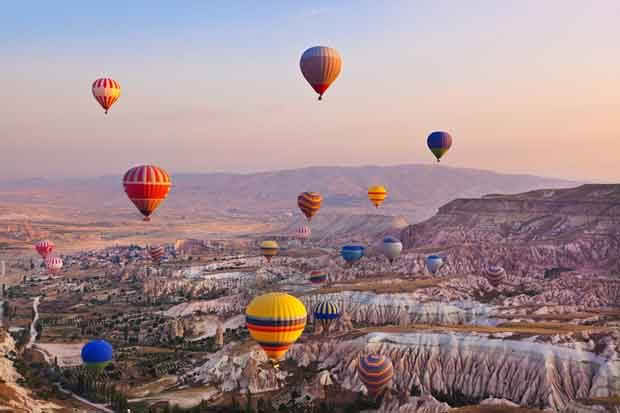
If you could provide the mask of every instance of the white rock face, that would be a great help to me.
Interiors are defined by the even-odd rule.
[[[318,303],[322,301],[330,301],[336,303],[342,311],[350,315],[352,321],[371,325],[400,324],[405,318],[410,323],[448,324],[465,324],[475,319],[487,317],[491,313],[492,307],[470,301],[460,301],[448,303],[436,302],[421,302],[427,299],[422,293],[400,294],[377,294],[370,292],[357,292],[345,291],[340,293],[302,296],[301,299],[308,309],[312,309]]]
[[[274,369],[269,362],[265,354],[257,345],[249,352],[234,357],[229,354],[235,343],[230,343],[216,353],[203,365],[191,371],[180,379],[184,382],[216,385],[219,391],[218,396],[222,393],[233,391],[260,393],[279,389],[283,384],[287,373]]]
[[[469,396],[482,397],[486,395],[509,400],[524,406],[548,407],[559,410],[575,399],[609,395],[618,385],[616,377],[620,377],[620,361],[591,353],[552,345],[455,334],[390,334],[374,333],[351,341],[319,343],[296,344],[287,355],[297,360],[300,365],[306,365],[314,361],[319,362],[319,368],[329,368],[335,381],[345,388],[358,392],[363,387],[357,376],[356,370],[358,355],[371,351],[388,355],[394,363],[395,371],[393,390],[406,395],[414,384],[426,394],[432,390],[449,393],[458,390]]]

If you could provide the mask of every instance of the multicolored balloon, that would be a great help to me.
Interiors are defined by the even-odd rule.
[[[357,261],[363,257],[364,253],[364,247],[357,245],[346,245],[341,248],[341,256],[346,262],[351,264]]]
[[[300,61],[300,67],[304,77],[315,91],[319,94],[318,100],[322,100],[322,96],[329,87],[336,79],[341,72],[342,60],[339,54],[335,49],[323,46],[316,46],[306,50],[302,55]]]
[[[305,306],[300,300],[289,294],[278,292],[272,292],[254,298],[246,308],[246,324],[251,336],[261,347],[272,362],[276,363],[284,358],[285,354],[292,344],[296,342],[301,335],[306,325],[307,313]]]
[[[495,265],[491,265],[486,268],[485,275],[486,278],[491,285],[496,288],[501,285],[504,281],[506,277],[506,272],[502,267]]]
[[[262,254],[266,259],[268,263],[271,261],[272,257],[278,254],[279,250],[279,246],[277,242],[273,240],[267,240],[262,242],[261,242],[260,246]]]
[[[144,221],[150,221],[150,215],[154,212],[167,196],[171,187],[171,179],[167,172],[161,168],[153,165],[140,165],[132,168],[126,172],[123,178],[123,185],[127,195],[137,208],[144,216]]]
[[[48,255],[45,260],[45,265],[49,273],[54,275],[59,273],[63,266],[63,262],[61,258],[60,257]]]
[[[450,134],[446,132],[440,131],[436,131],[431,133],[428,137],[427,142],[428,147],[435,156],[437,158],[437,162],[440,162],[440,158],[449,150],[452,144],[452,138]]]
[[[87,368],[100,373],[111,361],[113,358],[113,348],[106,340],[93,340],[82,347],[81,356],[83,363]]]
[[[427,257],[426,258],[426,266],[429,271],[433,274],[436,274],[440,269],[443,265],[443,259],[439,256],[435,255],[431,255]]]
[[[104,110],[106,115],[111,106],[119,99],[121,92],[120,84],[116,81],[112,79],[108,78],[99,78],[93,82],[92,87],[92,92],[94,97]]]
[[[318,212],[321,207],[322,201],[322,197],[320,193],[316,192],[302,192],[298,197],[297,202],[299,208],[308,220],[309,223],[313,216]]]
[[[316,284],[320,284],[326,282],[328,279],[328,274],[326,271],[320,270],[315,270],[310,273],[309,279],[311,283]]]
[[[35,244],[35,248],[41,257],[45,259],[53,250],[55,246],[53,242],[48,240],[41,240]]]
[[[334,303],[328,301],[324,301],[316,305],[314,309],[314,318],[320,323],[323,328],[324,334],[327,334],[332,323],[336,320],[340,318],[341,314],[339,307]]]
[[[371,186],[368,190],[368,198],[375,206],[377,208],[383,203],[386,198],[388,193],[386,187],[378,185],[380,186]]]
[[[394,374],[392,361],[386,356],[378,354],[371,354],[364,357],[360,357],[358,364],[358,374],[362,383],[366,386],[369,396],[376,397],[382,394],[385,390],[391,386],[391,382]]]
[[[150,256],[153,261],[154,262],[159,265],[161,261],[161,260],[165,255],[165,250],[163,246],[152,246],[154,247],[149,247],[148,250]]]
[[[388,236],[383,239],[383,241],[381,249],[383,253],[388,259],[391,264],[395,259],[399,257],[403,248],[402,242],[396,238],[391,236]]]

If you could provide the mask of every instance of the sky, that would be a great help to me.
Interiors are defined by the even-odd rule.
[[[185,172],[247,172],[321,165],[384,165],[435,162],[425,143],[429,132],[442,129],[453,135],[453,145],[440,165],[596,181],[620,181],[618,158],[620,151],[620,2],[616,0],[388,1],[163,1],[51,2],[42,0],[4,3],[0,17],[0,83],[5,96],[0,102],[0,174],[5,180],[35,177],[72,177],[120,174],[136,164],[155,163],[173,174]],[[300,72],[299,61],[302,51],[317,44],[337,48],[343,60],[342,72],[320,103]],[[106,116],[91,95],[91,81],[105,75],[120,82],[123,95]]]

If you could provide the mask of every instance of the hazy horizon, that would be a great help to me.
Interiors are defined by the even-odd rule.
[[[426,136],[435,129],[451,132],[455,143],[439,165],[581,181],[620,181],[616,158],[620,145],[617,118],[620,113],[620,56],[618,52],[620,2],[610,1],[524,1],[498,2],[488,0],[463,3],[446,1],[345,2],[266,2],[257,7],[253,2],[191,2],[180,4],[157,2],[108,2],[105,7],[73,1],[56,4],[7,3],[0,18],[0,34],[6,41],[1,47],[5,98],[0,119],[0,171],[4,179],[121,175],[134,164],[155,163],[173,173],[248,173],[300,168],[316,165],[339,166],[433,164],[435,159],[426,147]],[[299,71],[299,58],[304,49],[321,43],[338,49],[343,59],[343,72],[319,103]],[[91,81],[104,74],[121,82],[122,96],[106,116],[90,94]]]

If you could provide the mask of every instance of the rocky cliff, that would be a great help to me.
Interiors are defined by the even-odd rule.
[[[15,340],[5,331],[0,329],[0,410],[18,413],[37,413],[50,412],[61,408],[61,407],[49,402],[34,399],[30,391],[16,383],[21,377],[12,364],[16,356]]]
[[[454,256],[448,272],[471,272],[489,263],[498,264],[516,275],[535,275],[541,278],[555,268],[616,272],[619,268],[620,226],[620,185],[584,185],[576,188],[534,191],[516,195],[491,195],[476,199],[457,199],[439,208],[438,213],[429,220],[405,228],[400,234],[405,248],[441,252]]]
[[[353,339],[334,339],[326,341],[307,339],[293,346],[286,355],[298,365],[316,372],[316,377],[309,380],[303,393],[318,398],[322,391],[316,389],[318,383],[324,386],[334,383],[347,391],[366,392],[357,374],[357,361],[360,355],[375,352],[388,355],[394,363],[395,372],[392,388],[393,398],[384,401],[379,412],[446,411],[447,405],[437,402],[430,394],[452,394],[456,391],[489,404],[512,403],[522,406],[546,408],[556,411],[586,411],[577,407],[577,400],[598,397],[606,397],[620,391],[620,360],[618,344],[619,332],[610,332],[599,336],[569,335],[563,338],[565,344],[541,342],[535,337],[527,341],[493,338],[485,334],[472,335],[437,333],[406,333],[396,334],[374,333]],[[257,345],[239,353],[237,344],[231,342],[202,366],[188,373],[181,381],[191,384],[216,384],[221,392],[236,391],[258,393],[275,391],[286,386],[287,372],[271,368]],[[584,350],[583,341],[595,338],[596,342],[590,350]],[[415,388],[420,397],[409,397]]]

